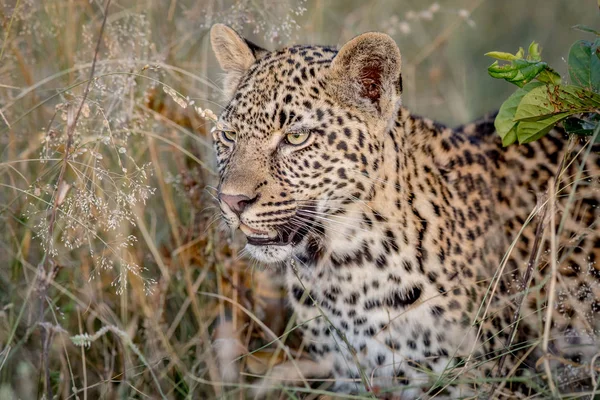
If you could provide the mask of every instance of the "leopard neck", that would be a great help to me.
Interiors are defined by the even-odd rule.
[[[329,269],[338,269],[343,266],[359,265],[366,260],[375,264],[383,260],[378,255],[395,253],[412,254],[414,259],[424,261],[426,256],[420,255],[424,233],[438,228],[432,225],[426,226],[423,218],[431,212],[432,202],[439,193],[449,193],[446,184],[440,177],[434,154],[437,138],[448,133],[440,126],[428,120],[413,116],[403,107],[398,113],[398,117],[393,125],[385,134],[381,156],[377,161],[379,166],[373,175],[367,178],[371,182],[369,193],[365,198],[353,201],[346,205],[343,213],[330,216],[330,222],[319,224],[325,228],[322,240],[309,240],[303,253],[302,261]]]

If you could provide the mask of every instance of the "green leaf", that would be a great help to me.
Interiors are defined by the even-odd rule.
[[[537,140],[550,131],[557,123],[571,115],[588,112],[594,112],[600,108],[600,95],[585,89],[571,85],[544,85],[532,89],[522,99],[517,108],[514,119],[518,122],[516,129],[517,140],[521,143],[526,143]]]
[[[600,92],[600,59],[596,53],[598,48],[597,41],[593,43],[585,40],[579,40],[573,44],[569,52],[568,61],[568,68],[570,77],[573,84],[592,90],[596,92]]]
[[[528,58],[526,59],[533,61],[541,61],[541,52],[539,48],[539,44],[534,41],[530,44],[530,45],[528,49]]]
[[[549,66],[544,62],[540,62],[530,61],[522,59],[512,61],[510,64],[502,65],[502,66],[495,62],[488,68],[488,73],[493,77],[499,79],[504,79],[521,87],[525,84],[536,78],[536,76],[546,69]]]
[[[558,111],[554,106],[549,98],[552,91],[555,87],[548,85],[542,85],[533,89],[526,94],[521,101],[518,106],[514,119],[518,121],[523,120],[538,120],[542,118],[550,116]]]
[[[586,136],[591,136],[594,132],[597,126],[597,122],[588,121],[583,119],[572,117],[568,117],[563,123],[563,127],[567,133],[569,133]]]
[[[519,49],[515,55],[516,58],[518,59],[522,59],[524,56],[524,51],[522,47],[519,47]]]
[[[600,59],[600,38],[599,38],[595,40],[592,45],[592,53],[595,54],[598,59]]]
[[[493,51],[491,52],[485,53],[485,56],[487,56],[501,60],[508,61],[516,60],[523,57],[519,57],[517,52],[517,55],[510,54],[512,53],[502,52]]]
[[[546,63],[541,61],[541,51],[539,46],[536,42],[532,42],[528,49],[528,55],[524,59],[524,51],[521,47],[515,55],[503,52],[492,52],[486,53],[486,55],[508,63],[501,65],[496,60],[492,65],[488,67],[488,73],[493,77],[499,79],[504,79],[520,87],[531,81],[536,78],[542,82],[552,84],[561,84],[561,79],[560,75],[550,68]]]
[[[600,95],[584,89],[571,85],[544,85],[533,89],[523,97],[517,109],[514,120],[519,121],[537,121],[557,114],[566,112],[572,114],[587,112],[594,112],[600,108]]]
[[[585,25],[579,24],[572,27],[573,29],[578,30],[584,32],[592,33],[598,36],[600,36],[600,32],[599,32],[592,28]]]
[[[502,143],[503,147],[506,147],[516,142],[517,140],[517,126],[515,125],[507,134],[502,137]]]
[[[560,75],[556,71],[549,67],[545,67],[547,68],[539,74],[539,75],[535,78],[541,82],[554,85],[558,85],[562,83],[562,79]]]
[[[572,85],[561,85],[554,88],[558,88],[558,100],[562,106],[567,106],[569,111],[584,112],[596,112],[600,107],[600,94],[593,92],[589,90]]]
[[[521,121],[517,126],[517,130],[516,134],[520,144],[532,142],[539,139],[548,133],[556,124],[570,115],[572,114],[568,112],[562,112],[543,119],[532,121]]]
[[[495,120],[495,124],[496,130],[503,142],[503,146],[506,146],[516,141],[516,126],[517,122],[514,120],[517,108],[523,97],[530,91],[535,88],[544,85],[540,82],[530,82],[520,89],[517,89],[501,106]]]

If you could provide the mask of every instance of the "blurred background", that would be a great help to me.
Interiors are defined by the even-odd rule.
[[[489,77],[486,68],[492,61],[483,54],[494,49],[513,53],[535,40],[543,46],[542,58],[564,75],[566,71],[565,57],[572,42],[590,35],[570,29],[577,23],[599,28],[598,6],[596,0],[474,0],[406,1],[320,0],[308,1],[113,0],[108,10],[91,82],[92,65],[107,3],[102,0],[0,0],[0,325],[0,399],[59,398],[246,398],[253,382],[285,359],[303,357],[303,348],[278,280],[278,272],[252,263],[239,254],[243,244],[222,229],[214,197],[215,175],[208,116],[224,107],[220,94],[220,72],[209,47],[208,30],[216,22],[229,24],[252,41],[268,49],[299,43],[339,45],[365,31],[385,31],[397,41],[403,55],[404,106],[449,125],[459,125],[496,109],[515,87]],[[285,387],[275,397],[294,398],[296,392]],[[323,389],[306,389],[315,398]]]

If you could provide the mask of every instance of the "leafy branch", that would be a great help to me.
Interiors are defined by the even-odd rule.
[[[487,69],[492,78],[503,79],[520,87],[501,106],[495,120],[495,128],[502,139],[503,147],[516,142],[527,143],[540,139],[560,122],[568,133],[587,136],[591,135],[600,122],[600,33],[589,27],[578,25],[573,28],[596,36],[595,41],[579,40],[571,46],[568,57],[568,71],[571,84],[565,84],[559,74],[541,59],[541,51],[538,44],[534,42],[529,46],[527,57],[522,47],[516,54],[501,52],[490,52],[485,54],[497,60]]]

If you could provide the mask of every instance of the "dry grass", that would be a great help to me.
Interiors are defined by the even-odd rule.
[[[302,345],[276,271],[266,271],[239,255],[240,242],[219,229],[218,210],[214,201],[215,173],[211,147],[209,114],[197,112],[196,106],[218,113],[220,107],[218,77],[206,40],[207,27],[222,21],[247,32],[270,47],[289,42],[340,43],[362,31],[383,29],[396,36],[404,55],[406,91],[405,104],[450,123],[463,122],[500,104],[503,95],[490,99],[490,89],[511,90],[486,80],[482,52],[505,46],[507,51],[528,42],[523,26],[537,25],[542,33],[553,14],[564,13],[560,2],[543,1],[545,11],[513,17],[511,21],[519,41],[498,42],[498,32],[487,25],[519,2],[510,0],[503,9],[483,0],[455,0],[433,4],[386,1],[375,5],[357,1],[344,2],[141,0],[107,1],[97,0],[0,0],[0,220],[3,226],[0,236],[0,399],[54,397],[67,399],[126,398],[247,398],[257,381],[285,359],[304,364]],[[330,382],[305,379],[300,375],[297,385],[272,382],[279,389],[272,398],[316,398],[327,393]],[[575,36],[558,30],[555,48],[548,51],[557,60]],[[586,12],[571,15],[566,25],[586,22]],[[461,381],[451,370],[438,387]]]

